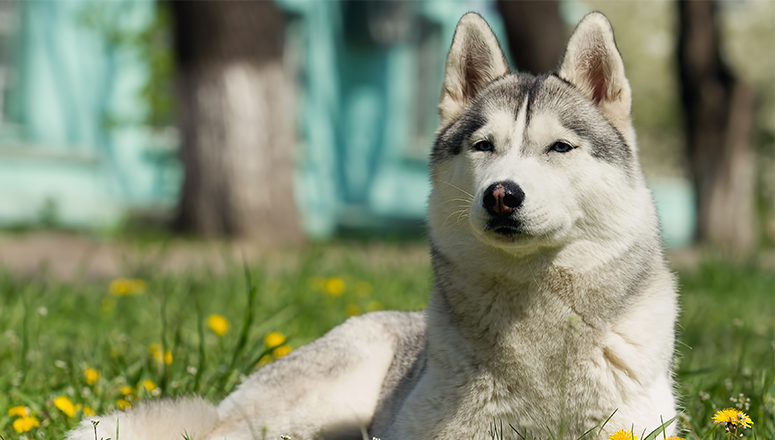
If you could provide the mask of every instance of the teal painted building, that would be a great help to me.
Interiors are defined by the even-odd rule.
[[[0,98],[0,226],[46,222],[86,229],[116,229],[132,212],[174,212],[182,179],[182,171],[176,157],[179,141],[174,127],[148,126],[149,103],[142,93],[152,76],[147,53],[131,42],[150,28],[159,12],[152,0],[42,0],[0,4]],[[287,13],[285,61],[298,80],[298,163],[295,180],[303,227],[310,237],[327,238],[345,229],[388,228],[398,225],[422,227],[429,188],[427,161],[438,120],[437,106],[446,55],[458,18],[472,9],[483,14],[498,35],[503,35],[503,25],[493,3],[487,0],[422,2],[384,1],[365,2],[277,0],[277,5]],[[667,237],[670,243],[683,244],[690,235],[680,230]],[[672,211],[686,209],[686,203],[667,198]]]
[[[129,35],[140,33],[153,19],[156,5],[150,1],[99,2],[84,1],[43,1],[3,3],[0,31],[2,56],[0,70],[3,102],[0,126],[0,224],[36,223],[43,217],[62,225],[86,228],[112,228],[119,224],[127,212],[137,209],[168,209],[175,204],[181,172],[171,155],[177,146],[173,135],[143,126],[147,106],[138,97],[148,78],[148,65],[137,50],[110,37],[120,34]],[[90,22],[90,17],[99,17],[100,23]]]

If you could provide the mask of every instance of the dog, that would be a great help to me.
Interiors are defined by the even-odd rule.
[[[439,108],[441,118],[430,161],[432,188],[427,209],[435,284],[426,312],[376,312],[352,318],[316,341],[256,371],[217,407],[199,398],[149,402],[130,411],[99,417],[98,437],[112,436],[119,422],[121,440],[182,438],[242,440],[290,436],[294,439],[359,439],[369,435],[384,440],[489,439],[505,424],[527,439],[602,437],[623,429],[636,433],[657,428],[677,414],[672,373],[677,305],[676,284],[663,255],[654,204],[641,172],[631,117],[631,91],[610,23],[600,12],[587,15],[572,34],[558,72],[540,77],[511,72],[495,35],[480,16],[472,12],[460,18],[447,59]],[[94,427],[88,419],[67,438],[80,440],[93,439]],[[664,429],[668,435],[676,431],[672,424]]]

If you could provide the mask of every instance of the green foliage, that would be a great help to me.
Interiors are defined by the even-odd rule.
[[[24,434],[30,437],[60,438],[83,418],[86,407],[100,414],[118,407],[120,399],[135,404],[138,400],[197,393],[217,402],[253,371],[279,354],[263,342],[270,332],[282,332],[291,347],[298,347],[316,338],[346,319],[347,315],[378,309],[413,310],[424,307],[433,281],[427,258],[418,258],[417,247],[385,244],[371,247],[313,246],[300,252],[269,255],[264,262],[246,268],[233,260],[224,270],[169,274],[156,270],[153,261],[129,266],[123,280],[64,282],[48,278],[21,279],[4,272],[0,277],[0,435],[17,439],[8,408],[26,405],[41,424]],[[773,278],[771,271],[714,261],[680,274],[683,306],[677,360],[677,384],[685,411],[679,422],[688,429],[686,439],[719,439],[723,429],[715,428],[711,418],[716,410],[740,404],[754,421],[753,429],[745,429],[746,438],[775,438],[775,390],[772,337],[774,329]],[[208,327],[207,318],[216,313],[231,322],[231,329],[221,337]],[[78,408],[72,418],[52,404],[57,396],[67,396]],[[499,438],[520,438],[506,419],[494,429]],[[91,384],[85,373],[89,367],[100,371]]]
[[[136,5],[129,3],[116,5],[105,2],[96,2],[90,4],[81,11],[79,21],[83,27],[99,34],[105,43],[106,49],[114,54],[120,50],[130,53],[141,63],[146,64],[148,71],[146,81],[139,90],[139,98],[146,106],[146,114],[142,121],[129,121],[111,113],[103,115],[104,123],[107,127],[142,124],[155,128],[164,128],[175,124],[175,96],[174,89],[175,63],[172,38],[172,16],[168,4],[161,2],[157,4],[151,20],[143,26],[136,26],[136,20],[126,19],[135,15]]]

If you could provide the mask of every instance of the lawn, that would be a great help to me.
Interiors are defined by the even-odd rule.
[[[352,315],[380,309],[416,310],[425,306],[433,280],[429,260],[421,246],[398,244],[349,244],[305,247],[243,267],[239,261],[229,263],[225,271],[201,270],[170,274],[154,270],[153,261],[132,264],[121,279],[64,282],[44,277],[24,279],[5,272],[0,275],[0,435],[4,438],[63,438],[65,432],[91,413],[131,406],[139,400],[196,393],[215,401],[229,393],[248,373],[292,349],[311,341]],[[711,418],[717,410],[736,406],[748,413],[755,424],[744,432],[746,438],[775,439],[775,278],[771,270],[710,260],[691,270],[679,272],[682,298],[676,378],[684,409],[681,419],[686,439],[727,438],[721,426],[715,426]]]

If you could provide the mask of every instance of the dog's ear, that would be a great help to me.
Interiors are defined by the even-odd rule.
[[[446,125],[453,120],[478,93],[494,80],[508,73],[509,69],[505,57],[495,36],[486,21],[476,13],[468,13],[461,18],[456,28],[451,47],[446,60],[445,72],[439,107],[442,127]]]
[[[631,90],[625,75],[623,61],[615,43],[613,30],[607,18],[602,13],[594,12],[587,15],[579,24],[570,39],[557,76],[572,84],[596,104],[611,118],[611,122],[621,129],[629,125],[631,109]]]

